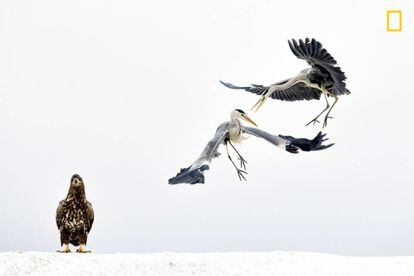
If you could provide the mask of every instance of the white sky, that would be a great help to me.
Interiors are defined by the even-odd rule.
[[[375,1],[375,5],[358,1],[189,1],[51,1],[1,1],[0,9],[0,250],[56,250],[59,246],[59,237],[54,218],[58,202],[66,196],[71,174],[78,173],[84,178],[88,198],[94,206],[96,218],[88,244],[94,252],[114,252],[276,250],[316,251],[350,255],[414,255],[414,243],[413,110],[414,90],[411,83],[414,41],[414,6],[408,1]],[[240,183],[229,161],[223,156],[213,162],[206,174],[206,185],[167,185],[167,180],[197,157],[220,123],[228,119],[233,108],[249,109],[258,97],[228,90],[218,84],[219,79],[239,84],[258,83],[268,84],[294,75],[307,65],[292,54],[286,39],[308,37],[319,39],[346,73],[351,94],[340,98],[327,129],[330,139],[337,144],[328,151],[291,155],[253,137],[238,147],[248,161],[248,183]],[[287,103],[269,100],[259,113],[251,115],[264,130],[277,134],[311,137],[320,130],[320,126],[305,127],[305,123],[324,107],[324,102]],[[404,22],[402,33],[387,33],[386,26],[386,9],[402,9]]]

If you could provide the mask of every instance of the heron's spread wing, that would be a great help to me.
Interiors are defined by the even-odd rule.
[[[243,132],[248,134],[253,135],[257,137],[262,138],[274,145],[278,146],[279,147],[284,148],[287,143],[288,145],[288,141],[280,137],[269,133],[260,129],[252,127],[249,127],[243,126],[242,129]]]
[[[284,101],[292,101],[311,100],[315,99],[318,100],[320,99],[321,91],[318,89],[306,86],[304,83],[299,82],[283,90],[275,90],[270,96],[271,98]],[[289,80],[286,80],[273,84],[270,86],[266,86],[253,84],[250,86],[246,86],[242,87],[220,81],[223,85],[231,89],[242,89],[249,92],[259,95],[263,95],[267,93],[270,87],[277,85],[281,85],[287,82]]]
[[[275,145],[289,152],[294,153],[298,153],[299,149],[303,151],[313,151],[325,149],[330,147],[335,144],[323,145],[321,144],[325,141],[329,138],[323,138],[327,135],[321,133],[323,132],[319,132],[315,138],[311,140],[304,138],[295,138],[291,136],[277,135],[273,135],[265,131],[261,130],[257,128],[243,126],[242,130],[245,133],[253,135],[257,137],[262,138],[274,145]]]
[[[288,41],[290,48],[294,55],[300,59],[306,60],[312,67],[317,67],[329,73],[333,80],[335,85],[331,90],[336,94],[349,94],[350,92],[346,87],[345,82],[346,78],[345,74],[337,64],[336,60],[323,48],[321,43],[313,39],[306,38],[304,42],[301,38],[298,43],[294,38],[292,41]]]
[[[306,138],[297,138],[290,136],[279,135],[280,138],[287,140],[290,144],[290,145],[298,148],[302,150],[303,151],[316,151],[326,149],[334,145],[334,143],[329,144],[324,146],[323,142],[328,140],[330,138],[325,138],[326,134],[322,134],[322,132],[319,132],[314,138],[310,140]]]
[[[250,86],[237,86],[230,83],[227,83],[220,80],[220,83],[227,87],[227,88],[234,89],[244,90],[258,95],[263,95],[269,90],[269,86],[266,86],[253,84]]]
[[[187,168],[181,169],[179,173],[174,177],[169,179],[169,184],[175,184],[186,183],[191,184],[204,183],[205,180],[204,175],[204,171],[209,169],[208,163],[210,163],[213,158],[219,156],[218,149],[221,143],[223,143],[225,139],[228,135],[228,123],[224,123],[219,126],[213,139],[208,142],[203,151],[199,157],[192,165]]]
[[[224,123],[218,127],[215,134],[214,138],[209,141],[205,147],[203,151],[199,157],[194,163],[193,166],[199,166],[204,163],[206,162],[210,163],[213,158],[218,156],[219,155],[218,150],[219,145],[224,141],[228,134],[228,129],[229,123]]]
[[[275,90],[270,96],[271,98],[286,101],[292,101],[311,100],[315,100],[313,99],[319,100],[321,95],[321,91],[318,89],[306,86],[306,84],[301,82],[299,82],[295,84],[286,89],[282,90]],[[279,83],[276,85],[282,84],[284,83]]]

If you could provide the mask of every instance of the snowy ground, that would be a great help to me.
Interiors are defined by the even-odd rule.
[[[316,275],[365,275],[414,275],[414,257],[347,257],[324,254],[293,252],[279,252],[257,253],[246,252],[224,253],[167,253],[145,254],[123,254],[119,253],[113,254],[66,254],[39,252],[6,252],[0,254],[0,275],[108,275],[211,275],[215,276],[224,275]]]

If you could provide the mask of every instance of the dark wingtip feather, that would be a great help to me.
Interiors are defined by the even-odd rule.
[[[295,138],[291,136],[287,136],[279,135],[279,137],[283,138],[289,141],[290,143],[287,147],[286,145],[286,150],[290,152],[295,148],[300,149],[303,151],[314,151],[326,149],[334,145],[334,143],[326,145],[323,145],[323,142],[329,139],[324,137],[327,135],[320,132],[311,140],[304,138]]]
[[[234,85],[230,83],[223,82],[221,79],[219,82],[226,87],[232,89],[247,89],[250,87],[242,87]]]
[[[178,174],[174,177],[168,180],[168,184],[172,185],[179,184],[204,184],[205,178],[203,172],[204,171],[209,169],[209,165],[202,165],[202,166],[196,169],[192,170],[190,170],[191,166],[187,168],[182,168]]]
[[[288,39],[288,44],[291,50],[293,51],[293,45],[291,41],[289,40]]]
[[[329,148],[334,145],[336,144],[334,143],[333,143],[326,145],[322,145],[315,149],[314,150],[314,151],[323,150]]]
[[[290,145],[286,145],[286,146],[285,150],[291,153],[295,154],[299,153],[298,149],[299,148],[291,144]]]

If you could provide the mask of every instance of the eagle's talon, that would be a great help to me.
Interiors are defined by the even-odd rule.
[[[78,253],[93,253],[89,250],[84,250],[82,243],[80,246],[79,244],[79,248],[75,251]]]
[[[71,251],[68,244],[66,244],[64,249],[62,250],[58,250],[55,252],[62,253],[71,253]]]
[[[58,250],[55,252],[60,253],[71,253],[70,249],[69,251],[63,250]]]
[[[80,250],[78,248],[76,252],[79,253],[92,253],[92,251],[88,250]]]

